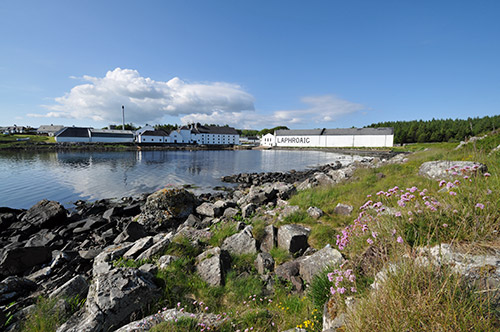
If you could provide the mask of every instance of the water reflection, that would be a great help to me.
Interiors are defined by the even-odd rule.
[[[298,170],[311,166],[329,163],[341,159],[346,162],[359,157],[345,156],[326,152],[306,151],[262,151],[247,150],[243,151],[142,151],[112,152],[88,152],[4,153],[0,154],[0,205],[18,208],[28,208],[43,198],[59,201],[67,205],[79,199],[88,199],[92,200],[104,198],[128,196],[146,192],[152,192],[169,185],[191,184],[195,186],[198,193],[209,191],[215,186],[227,185],[220,182],[221,176],[244,172],[260,172]]]

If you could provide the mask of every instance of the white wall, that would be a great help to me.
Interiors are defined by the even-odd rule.
[[[325,136],[321,135],[312,135],[308,136],[276,136],[276,146],[283,147],[392,147],[394,136],[392,135],[331,135]]]
[[[165,141],[165,137],[161,136],[155,136],[139,135],[138,138],[138,142],[141,143],[164,143]]]

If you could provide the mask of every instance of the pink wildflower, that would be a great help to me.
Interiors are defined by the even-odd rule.
[[[486,172],[485,174],[484,172],[484,177],[489,177],[492,175],[490,173]]]
[[[456,196],[457,195],[456,192],[452,191],[451,191],[448,193],[452,196]]]
[[[372,239],[370,238],[369,239],[368,237],[367,242],[371,245],[374,243]]]
[[[448,224],[444,223],[442,226],[445,228],[449,227],[448,226]]]
[[[475,207],[478,208],[482,209],[480,210],[484,209],[485,205],[484,207],[484,204],[480,203],[477,203]]]
[[[396,241],[399,243],[403,243],[403,238],[400,236],[399,235]]]
[[[351,292],[356,293],[354,292],[358,292],[357,291],[355,287],[351,287]]]
[[[345,293],[346,289],[343,287],[339,288],[337,290],[338,293],[343,294]]]

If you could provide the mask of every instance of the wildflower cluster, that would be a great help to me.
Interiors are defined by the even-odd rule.
[[[342,295],[348,293],[356,293],[357,291],[355,283],[356,277],[351,268],[344,271],[342,271],[343,264],[340,269],[336,269],[332,272],[328,273],[328,280],[334,283],[334,286],[330,287],[330,293],[333,295],[338,294]]]
[[[296,328],[304,329],[306,330],[311,329],[309,330],[314,331],[315,327],[318,328],[320,328],[321,327],[319,319],[320,317],[318,314],[318,309],[314,309],[312,312],[312,319],[308,319],[303,321],[302,323],[297,325]]]

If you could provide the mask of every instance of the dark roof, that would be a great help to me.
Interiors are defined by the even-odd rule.
[[[381,128],[357,128],[335,129],[326,129],[324,135],[392,135],[394,132],[393,128],[379,127]]]
[[[234,128],[225,126],[224,127],[218,126],[202,126],[199,125],[190,129],[193,133],[210,134],[221,134],[238,135],[238,133]]]
[[[148,130],[141,134],[141,135],[146,136],[167,136],[170,135],[166,132],[162,130],[158,130],[150,131]]]
[[[327,129],[323,129],[301,130],[276,130],[276,136],[293,136],[316,135],[391,135],[395,132],[393,128],[349,128],[331,129]]]
[[[56,136],[59,137],[89,137],[89,129],[91,128],[81,127],[67,127],[60,131]]]
[[[321,135],[323,130],[324,129],[308,129],[304,130],[276,130],[276,136],[294,136],[313,135]]]

